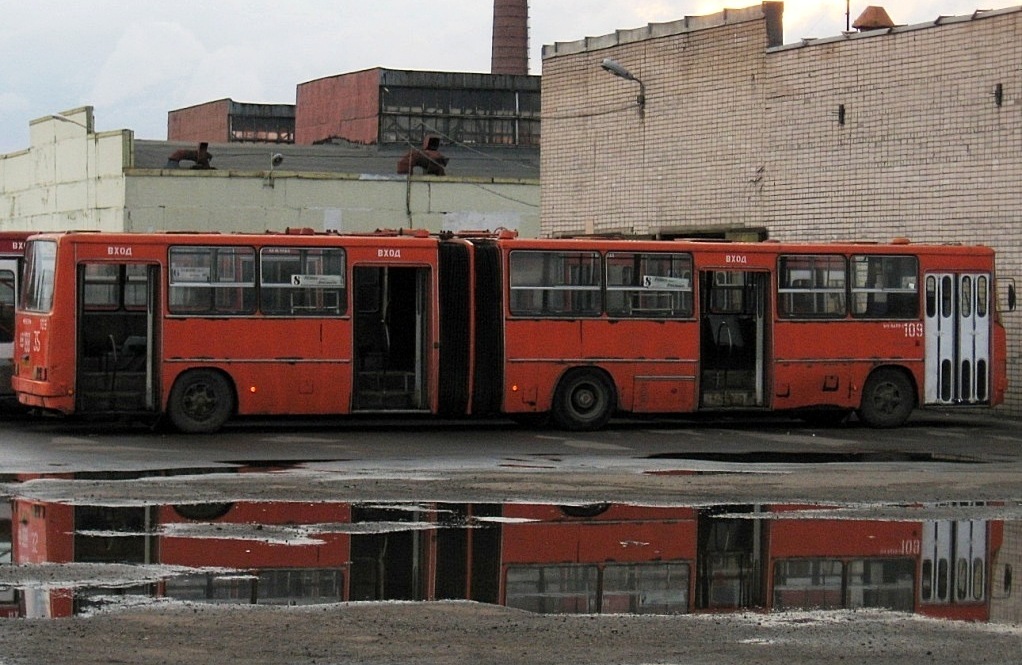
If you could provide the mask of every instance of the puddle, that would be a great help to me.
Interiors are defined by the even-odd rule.
[[[610,502],[570,506],[538,503],[276,502],[245,501],[178,505],[116,506],[60,503],[15,495],[0,502],[0,615],[7,617],[64,617],[132,603],[178,601],[205,603],[297,605],[349,601],[466,599],[544,613],[657,614],[882,608],[940,618],[1000,622],[1019,621],[1022,603],[1013,588],[1013,568],[1022,565],[1022,522],[1017,504],[889,505],[824,506],[806,505],[646,506]]]
[[[815,464],[838,463],[879,463],[902,462],[922,463],[933,462],[953,462],[957,464],[984,463],[978,459],[925,452],[918,453],[894,451],[872,452],[822,452],[814,451],[792,452],[758,451],[738,453],[726,452],[680,453],[661,453],[648,456],[649,459],[663,459],[719,462],[741,464]]]

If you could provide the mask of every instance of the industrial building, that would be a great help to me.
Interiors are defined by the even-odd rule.
[[[540,77],[527,74],[527,0],[497,0],[494,5],[493,71],[488,74],[405,71],[373,69],[327,77],[297,85],[297,104],[245,103],[222,99],[168,112],[168,141],[137,141],[130,130],[96,131],[92,108],[87,106],[35,119],[30,124],[30,145],[24,150],[0,156],[0,230],[53,229],[123,231],[181,230],[258,231],[300,227],[323,231],[364,232],[382,228],[419,228],[431,232],[507,228],[529,237],[539,234]]]
[[[168,141],[197,141],[292,143],[303,145],[334,143],[419,145],[430,134],[442,137],[444,144],[538,148],[540,136],[540,76],[390,70],[376,68],[364,71],[341,74],[298,84],[296,105],[245,104],[229,100],[221,100],[168,112]]]

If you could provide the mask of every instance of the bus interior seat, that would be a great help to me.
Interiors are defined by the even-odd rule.
[[[125,371],[141,371],[145,369],[147,354],[147,342],[145,336],[131,335],[126,338],[119,348],[111,335],[108,339],[109,346],[104,359],[105,366],[108,370]]]

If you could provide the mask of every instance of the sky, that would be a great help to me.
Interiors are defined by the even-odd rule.
[[[493,1],[481,0],[90,0],[81,3],[64,0],[0,0],[0,154],[27,148],[29,120],[85,105],[94,106],[96,131],[131,129],[139,139],[166,139],[167,111],[223,98],[241,102],[294,104],[296,85],[318,78],[375,67],[438,71],[489,72]],[[530,72],[542,74],[541,48],[545,45],[721,11],[725,7],[756,6],[756,0],[530,0]],[[786,0],[784,10],[784,43],[794,43],[805,37],[830,37],[845,30],[847,4],[852,22],[870,3],[884,5],[895,24],[931,22],[940,15],[967,15],[978,9],[994,9],[1022,5],[1022,0]]]

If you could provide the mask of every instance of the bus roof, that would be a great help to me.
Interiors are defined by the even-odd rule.
[[[602,251],[622,250],[708,252],[736,252],[771,255],[786,253],[853,253],[975,255],[993,254],[993,248],[983,245],[967,245],[959,243],[914,243],[906,238],[895,238],[888,242],[864,241],[783,242],[774,240],[756,241],[731,241],[720,239],[688,239],[682,238],[666,240],[598,237],[544,238],[519,238],[516,232],[503,229],[453,232],[433,234],[424,229],[383,229],[368,233],[318,232],[305,228],[259,233],[241,233],[162,231],[142,233],[122,232],[72,231],[49,233],[19,232],[0,232],[0,252],[7,234],[23,241],[30,236],[70,243],[134,243],[179,245],[238,244],[269,245],[302,244],[330,246],[341,242],[347,245],[375,245],[383,241],[390,245],[420,244],[424,241],[440,242],[453,239],[480,242],[496,242],[513,249],[568,249]]]

